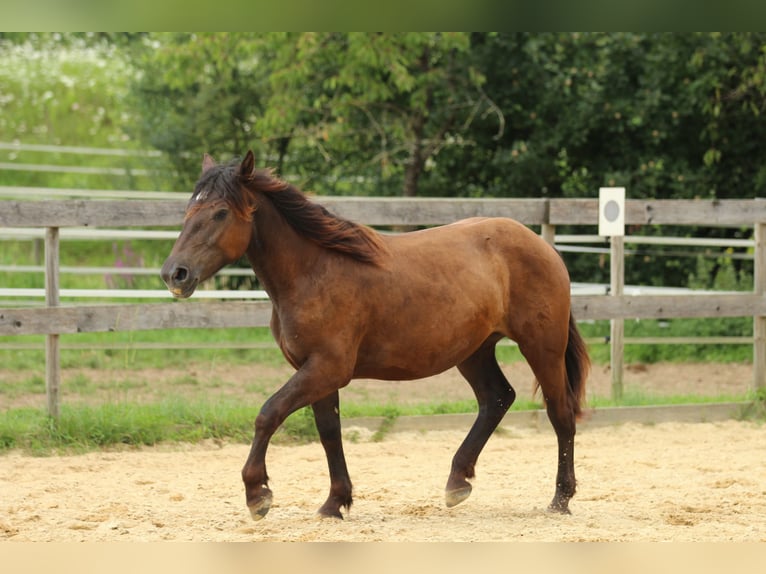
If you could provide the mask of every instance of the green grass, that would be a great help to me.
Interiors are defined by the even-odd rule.
[[[65,452],[74,453],[104,448],[152,446],[161,443],[193,443],[210,439],[245,443],[251,440],[257,409],[232,402],[215,402],[189,401],[178,398],[152,404],[117,403],[94,406],[74,405],[63,405],[58,421],[51,419],[42,409],[34,408],[11,409],[0,413],[0,451],[19,449],[33,454],[42,455]],[[315,440],[317,436],[311,413],[303,409],[289,417],[273,439],[278,443]]]
[[[751,398],[741,414],[741,418],[745,420],[750,420],[762,422],[766,421],[766,388],[761,388],[756,391]]]
[[[178,397],[151,404],[113,403],[94,406],[63,404],[59,419],[54,421],[41,408],[15,408],[0,412],[0,452],[18,449],[37,455],[79,452],[107,448],[126,448],[156,445],[160,443],[192,443],[208,440],[248,443],[252,438],[253,424],[258,408],[232,400],[200,401]],[[742,396],[699,397],[695,395],[652,397],[638,393],[628,394],[620,401],[597,397],[587,407],[699,404],[722,402],[745,402],[741,418],[766,421],[766,390]],[[389,404],[351,404],[344,406],[343,417],[382,417],[384,422],[371,440],[382,440],[397,418],[402,416],[476,412],[476,404],[472,400],[450,403],[438,403],[416,406],[400,406]],[[289,417],[274,437],[274,441],[281,444],[314,441],[318,438],[310,408],[303,408]],[[524,401],[513,405],[514,412],[542,408],[538,402]]]

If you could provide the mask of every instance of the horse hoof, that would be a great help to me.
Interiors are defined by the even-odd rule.
[[[330,500],[317,510],[317,516],[321,519],[334,519],[343,520],[343,516],[339,507],[335,504],[331,504]]]
[[[453,507],[462,502],[469,497],[472,491],[471,484],[457,489],[451,490],[447,490],[445,495],[446,505],[449,508]]]
[[[563,503],[554,501],[548,506],[547,511],[548,513],[552,513],[564,515],[571,515],[571,512],[568,507],[568,503],[566,502]]]
[[[248,504],[248,508],[251,514],[252,519],[256,521],[260,520],[266,516],[271,506],[273,498],[273,494],[269,491],[253,504]]]
[[[338,520],[342,521],[344,518],[340,511],[332,512],[328,512],[320,510],[317,513],[317,517],[321,520]]]

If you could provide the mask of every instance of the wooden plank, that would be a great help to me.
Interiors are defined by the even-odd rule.
[[[15,142],[0,142],[0,149],[4,150],[27,151],[40,152],[85,155],[91,155],[112,156],[127,157],[131,156],[138,157],[161,157],[163,152],[156,150],[136,150],[117,148],[105,148],[78,146],[35,144]]]
[[[103,298],[115,300],[132,298],[151,299],[162,299],[167,301],[172,298],[166,289],[77,289],[60,289],[60,296],[68,298]],[[194,296],[194,300],[205,299],[264,299],[269,298],[264,290],[236,290],[198,289]],[[45,290],[40,288],[0,288],[0,297],[15,297],[36,298],[45,296]]]
[[[269,326],[271,314],[271,303],[267,301],[229,301],[225,302],[176,302],[152,304],[75,306],[62,306],[54,308],[12,308],[0,309],[0,335],[14,335],[149,330],[179,328],[228,328]]]
[[[766,389],[766,315],[753,313],[753,390]],[[755,295],[764,296],[766,292],[766,224],[758,222],[755,226],[754,290]]]
[[[346,197],[314,196],[314,200],[340,216],[369,225],[438,225],[473,216],[501,216],[510,217],[529,225],[542,224],[547,216],[548,207],[546,199],[514,199],[396,198]],[[70,200],[31,201],[0,201],[0,227],[127,227],[164,226],[181,227],[187,200],[94,200],[74,199]]]
[[[612,399],[620,400],[623,395],[624,347],[624,318],[612,318],[610,324],[610,354]],[[624,236],[611,236],[610,241],[610,297],[621,297],[624,292]]]
[[[550,244],[555,246],[556,240],[555,229],[555,225],[551,225],[544,222],[541,226],[541,230],[540,234],[543,239]]]
[[[626,200],[626,225],[672,224],[676,225],[735,226],[750,225],[758,221],[766,221],[766,202],[751,200]],[[598,199],[551,199],[550,204],[550,215],[549,224],[598,225]]]
[[[545,222],[548,209],[547,200],[543,199],[462,198],[393,198],[328,197],[316,196],[314,200],[324,205],[334,213],[346,218],[369,225],[440,225],[470,217],[509,217],[529,225],[538,225]]]
[[[227,349],[278,349],[276,341],[254,342],[205,342],[167,343],[159,341],[151,342],[135,341],[131,342],[111,341],[107,338],[104,342],[96,343],[89,342],[85,343],[69,342],[59,344],[61,350],[184,350],[195,349],[204,350]],[[659,337],[626,337],[624,341],[625,345],[753,345],[753,338],[745,336],[678,337]],[[44,345],[39,342],[17,342],[5,343],[0,338],[0,350],[18,350],[22,351],[39,350],[44,350]],[[608,338],[602,337],[588,337],[584,339],[589,346],[596,345],[609,344]],[[516,343],[508,339],[503,339],[497,343],[502,347],[517,347]]]
[[[0,170],[7,171],[22,171],[52,173],[62,173],[92,175],[123,176],[133,175],[134,176],[148,176],[161,174],[162,172],[155,170],[149,170],[142,168],[130,168],[87,166],[71,166],[55,164],[38,164],[7,162],[0,162]]]
[[[60,350],[188,350],[193,349],[204,350],[227,349],[278,349],[275,341],[257,342],[206,342],[196,343],[192,342],[180,343],[148,342],[136,341],[131,342],[111,341],[105,338],[105,342],[97,343],[88,342],[86,343],[68,342],[60,344]],[[753,345],[753,337],[742,336],[682,337],[659,337],[626,337],[623,342],[627,345]],[[38,350],[43,350],[43,345],[38,342],[20,342],[4,343],[0,338],[0,350],[19,350],[23,351]],[[603,337],[591,337],[584,339],[589,346],[596,345],[609,344],[608,339]],[[507,339],[503,339],[497,344],[502,347],[513,347],[517,346],[516,342]]]
[[[751,345],[753,341],[753,337],[743,336],[701,336],[697,337],[693,336],[665,337],[660,336],[656,337],[629,337],[625,338],[625,344],[638,345],[747,345]]]
[[[649,200],[645,201],[636,201],[632,208],[627,211],[626,215],[631,216],[631,223],[720,226],[742,226],[744,222],[751,224],[756,221],[766,221],[766,211],[763,206],[753,200]]]
[[[59,275],[59,256],[60,250],[59,233],[59,229],[55,227],[46,229],[45,240],[45,296],[46,304],[50,307],[58,306],[60,302]]]
[[[53,308],[0,308],[0,335],[14,335],[145,330],[180,328],[268,327],[271,314],[271,303],[267,301],[226,301],[222,302],[183,302],[81,306],[64,306]],[[766,297],[756,294],[744,293],[740,295],[657,295],[627,296],[584,295],[572,297],[572,310],[577,320],[605,320],[613,318],[640,318],[725,317],[750,316],[754,314],[766,314]]]
[[[495,198],[398,198],[314,196],[314,200],[343,217],[370,225],[436,225],[476,216],[509,216],[528,225],[551,224],[596,225],[598,220],[598,199],[517,199]],[[104,200],[82,199],[37,201],[0,201],[0,227],[27,227],[118,226],[122,227],[165,226],[180,227],[186,204],[186,198],[177,200]],[[626,205],[626,224],[660,224],[726,226],[738,226],[766,220],[766,202],[753,200],[627,200]]]
[[[139,190],[113,190],[62,188],[15,186],[0,186],[0,198],[17,199],[22,199],[26,200],[35,199],[52,200],[56,198],[73,199],[77,198],[117,200],[121,199],[138,200],[177,200],[188,201],[190,192],[147,191]]]
[[[157,226],[176,226],[180,228],[185,211],[186,201],[170,200],[143,201],[119,200],[93,200],[76,199],[72,200],[28,201],[0,201],[0,227],[53,227],[106,226],[128,227]]]
[[[605,320],[614,318],[633,319],[641,318],[646,319],[710,317],[745,317],[766,313],[766,297],[745,292],[741,294],[703,295],[646,295],[634,296],[576,295],[572,297],[572,311],[576,320]]]
[[[55,419],[59,418],[61,373],[60,364],[60,342],[58,333],[51,333],[46,336],[46,391],[48,414]],[[46,228],[45,245],[45,297],[48,308],[59,307],[59,231],[58,227]]]

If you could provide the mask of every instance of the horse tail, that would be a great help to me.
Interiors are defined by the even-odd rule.
[[[590,360],[585,342],[580,334],[573,316],[570,311],[568,341],[565,353],[565,365],[567,378],[567,382],[575,416],[579,418],[581,414],[585,396],[585,384],[590,368]]]

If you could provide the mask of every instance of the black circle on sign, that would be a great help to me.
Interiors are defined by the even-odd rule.
[[[604,206],[604,216],[608,222],[612,222],[616,221],[620,214],[620,207],[617,201],[613,200],[609,200]]]

